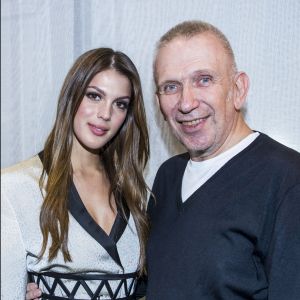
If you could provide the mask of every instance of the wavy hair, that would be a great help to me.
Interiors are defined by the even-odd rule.
[[[116,135],[101,151],[102,160],[104,164],[104,168],[110,183],[110,195],[114,196],[117,205],[125,215],[125,206],[128,207],[134,219],[137,229],[141,251],[139,263],[139,268],[142,273],[145,269],[145,246],[148,233],[148,222],[146,214],[147,196],[148,188],[143,177],[143,171],[149,159],[149,140],[140,79],[136,68],[130,58],[123,53],[109,48],[98,48],[85,53],[77,59],[65,78],[59,97],[55,123],[45,143],[43,158],[43,170],[39,184],[44,196],[40,214],[40,226],[43,237],[40,259],[44,254],[48,245],[49,236],[51,236],[51,244],[49,248],[49,260],[55,258],[61,249],[65,261],[71,261],[71,256],[68,249],[68,228],[69,224],[68,207],[68,193],[72,178],[71,154],[73,138],[73,123],[75,115],[86,91],[88,85],[97,73],[110,69],[115,70],[129,79],[131,86],[131,99],[124,124]]]

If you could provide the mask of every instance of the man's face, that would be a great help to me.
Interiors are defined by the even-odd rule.
[[[157,98],[162,112],[179,141],[185,146],[194,160],[203,160],[217,155],[225,150],[231,134],[237,121],[237,113],[234,103],[232,60],[228,55],[219,40],[211,34],[205,33],[188,39],[183,37],[176,38],[168,43],[159,50],[156,62],[156,70],[158,89]]]

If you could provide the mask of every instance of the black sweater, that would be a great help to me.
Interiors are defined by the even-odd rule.
[[[154,181],[153,192],[156,197],[156,202],[151,198],[149,204],[149,212],[151,223],[151,230],[147,250],[148,276],[147,300],[217,300],[258,299],[281,300],[300,300],[300,154],[282,145],[262,133],[255,141],[228,162],[200,188],[182,204],[181,197],[181,187],[183,174],[189,158],[187,154],[178,155],[166,161],[160,168]]]

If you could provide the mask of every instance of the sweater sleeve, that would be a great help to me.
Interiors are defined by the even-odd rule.
[[[267,260],[268,268],[269,290],[269,300],[280,300],[284,299],[295,300],[300,299],[300,184],[297,184],[287,192],[278,210],[274,229],[269,249],[269,254]]]
[[[149,198],[147,209],[147,213],[149,217],[150,223],[150,228],[151,226],[151,220],[153,217],[154,210],[156,209],[157,201],[158,198],[162,197],[161,193],[165,190],[162,188],[161,187],[163,180],[163,174],[162,176],[164,169],[164,165],[165,164],[161,165],[156,174],[152,187],[152,193]]]
[[[25,299],[26,286],[27,282],[26,259],[26,253],[20,229],[14,209],[9,201],[7,193],[5,191],[5,187],[1,187],[1,192],[1,300],[18,300]]]

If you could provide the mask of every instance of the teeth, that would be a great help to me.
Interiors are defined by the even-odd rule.
[[[200,119],[196,119],[198,120],[187,121],[183,121],[182,124],[185,125],[190,126],[194,126],[200,123]]]

